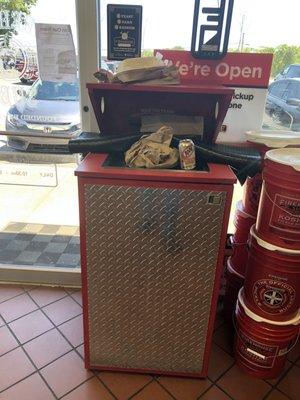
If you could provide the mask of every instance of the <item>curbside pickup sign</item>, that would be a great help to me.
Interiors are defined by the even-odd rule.
[[[155,50],[155,55],[167,62],[174,64],[178,67],[182,83],[191,84],[219,84],[231,87],[235,90],[231,103],[223,124],[222,130],[218,136],[217,142],[222,143],[241,143],[246,141],[245,132],[249,130],[261,130],[263,119],[268,86],[269,82],[273,56],[272,54],[234,53],[228,53],[222,60],[203,60],[195,59],[190,52],[183,51],[161,50]]]

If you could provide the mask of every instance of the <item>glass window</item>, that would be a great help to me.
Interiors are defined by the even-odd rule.
[[[280,98],[282,98],[283,94],[287,87],[287,83],[282,81],[278,82],[273,83],[269,89],[269,93],[273,96]]]
[[[292,65],[289,69],[287,75],[287,77],[300,78],[300,65]]]
[[[77,181],[74,175],[74,170],[77,164],[77,157],[67,153],[67,146],[70,139],[80,134],[79,83],[41,81],[39,74],[36,40],[35,23],[56,24],[66,24],[71,26],[75,49],[77,48],[75,0],[38,0],[28,7],[26,14],[20,12],[19,7],[27,1],[7,1],[16,13],[11,14],[9,9],[5,11],[5,2],[1,1],[0,26],[0,130],[7,134],[0,136],[0,237],[0,264],[9,264],[38,268],[80,267],[78,219]],[[1,22],[8,15],[12,24],[5,30]],[[16,239],[19,245],[15,250],[10,243]],[[70,248],[75,255],[71,257]]]
[[[300,82],[294,82],[289,84],[288,93],[288,98],[299,99],[300,99]]]

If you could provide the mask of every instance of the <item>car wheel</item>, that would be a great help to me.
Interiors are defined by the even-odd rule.
[[[273,111],[271,115],[271,116],[273,120],[276,124],[281,124],[282,120],[282,113],[279,111]]]

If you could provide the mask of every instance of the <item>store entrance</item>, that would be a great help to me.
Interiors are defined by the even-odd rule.
[[[81,124],[79,98],[79,77],[74,81],[49,82],[42,78],[39,70],[36,40],[36,23],[51,24],[63,24],[70,27],[77,55],[75,0],[67,0],[62,3],[57,0],[50,3],[45,0],[40,0],[25,9],[19,9],[17,4],[15,11],[1,11],[1,22],[0,37],[1,44],[0,57],[0,235],[0,280],[10,280],[14,270],[14,278],[28,276],[25,280],[34,281],[34,271],[45,271],[45,276],[40,280],[48,283],[47,274],[53,276],[53,273],[69,271],[80,273],[79,231],[77,189],[77,183],[73,173],[77,163],[77,157],[67,153],[67,141],[81,132]]]

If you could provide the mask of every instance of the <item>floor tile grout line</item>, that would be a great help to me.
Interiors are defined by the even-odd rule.
[[[24,381],[29,378],[33,376],[35,374],[39,372],[37,371],[33,371],[33,372],[27,375],[23,378],[15,382],[4,389],[2,390],[0,390],[0,395],[6,391],[10,389],[23,381]],[[56,396],[55,398],[57,399]]]
[[[154,377],[154,379],[167,393],[176,400],[177,400],[174,394],[172,394],[160,381],[158,376],[158,378]]]
[[[236,400],[221,387],[214,382],[212,381],[211,380],[212,384],[212,385],[203,392],[196,400],[201,400],[202,397],[210,390],[214,387],[218,388],[220,390],[225,394],[232,400]]]
[[[80,315],[82,315],[82,313],[79,314],[66,321],[65,321],[59,325],[57,325],[53,322],[52,321],[45,312],[42,308],[40,310],[47,319],[53,324],[60,334],[61,334],[71,347],[76,353],[78,355],[79,355],[81,359],[81,357],[80,353],[76,350],[76,348],[69,340],[61,331],[59,328],[59,327],[65,323],[70,321],[76,318]],[[35,303],[36,304],[35,300],[29,295],[29,296]]]
[[[83,314],[78,314],[78,315],[58,325],[56,325],[50,320],[53,326],[40,334],[20,344],[23,346],[29,343],[47,333],[51,331],[60,327],[66,323],[70,322],[71,321],[81,315]],[[2,326],[0,328],[4,327],[16,321],[15,319],[14,321],[6,323]],[[83,343],[78,344],[80,345],[74,346],[72,343],[72,346],[75,350],[78,346],[79,348]],[[30,314],[36,312],[37,311],[41,311],[41,309],[39,309],[31,312]],[[6,354],[13,350],[10,350],[5,353],[1,355],[0,356],[0,357],[5,354]],[[23,316],[28,316],[29,314],[27,314]],[[61,332],[59,329],[59,333],[61,333]]]
[[[23,346],[38,338],[47,333],[55,329],[56,327],[54,326],[49,329],[26,341],[24,343],[20,342],[21,344],[21,346]],[[11,323],[6,324],[8,325]]]
[[[148,382],[135,393],[128,398],[128,400],[134,400],[134,397],[138,395],[140,393],[148,386],[152,383],[154,382],[158,383],[156,379],[152,376],[152,379]],[[166,390],[164,389],[166,388],[162,388],[175,400],[178,400],[175,397]]]
[[[296,400],[282,390],[280,388],[277,387],[272,389],[275,390],[275,389],[279,391],[279,392],[287,397],[291,400]]]
[[[23,290],[22,288],[23,292],[9,298],[5,300],[0,301],[0,305],[6,302],[7,301],[13,300],[14,299],[18,297],[27,293],[24,289]],[[0,289],[2,285],[3,284],[0,284]]]
[[[7,324],[9,324],[16,321],[37,311],[38,310],[43,311],[43,309],[61,300],[71,297],[70,295],[66,293],[66,295],[61,298],[54,301],[50,303],[43,306],[39,306],[38,304],[33,298],[28,291],[26,293],[35,304],[37,307],[37,308],[15,319],[11,321],[7,322]],[[59,324],[57,324],[48,317],[48,318],[54,326],[59,326],[67,322],[68,322],[82,314],[82,310],[79,314],[67,320],[66,320]],[[72,298],[73,301],[82,308],[75,299]],[[0,313],[0,315],[3,319],[3,317]]]
[[[64,298],[71,297],[66,293],[67,294],[63,297],[48,304],[43,306],[42,307],[38,305],[38,303],[34,301],[34,302],[37,307],[37,308],[23,315],[12,320],[6,323],[8,324],[16,321],[22,318],[23,317],[27,316],[32,313],[38,310],[42,310],[42,308],[46,307],[53,304],[58,301],[61,300],[66,299]],[[27,292],[25,292],[21,295],[27,294],[32,300],[34,299],[30,296],[29,291]],[[3,318],[2,314],[0,312],[0,316]],[[14,299],[13,297],[12,299],[6,300],[8,301]],[[78,304],[74,299],[73,300]],[[4,303],[0,303],[1,304],[5,303],[3,302]],[[15,296],[18,297],[20,296]],[[66,320],[65,322],[67,322]]]
[[[263,397],[262,400],[266,400],[267,398],[275,389],[273,386]]]
[[[65,321],[58,324],[55,324],[55,322],[51,320],[51,318],[47,316],[50,321],[55,325],[55,327],[59,328],[60,327],[66,323],[67,323],[78,317],[82,315],[82,310],[80,313],[67,320],[65,320]],[[41,309],[39,310],[46,314],[47,313],[43,312],[43,309]]]
[[[282,374],[278,379],[275,384],[270,383],[268,380],[269,379],[261,379],[265,382],[269,384],[274,388],[276,388],[279,383],[284,379],[289,372],[294,366],[295,365],[291,363],[291,364]]]
[[[218,384],[216,383],[228,372],[236,365],[235,362],[234,358],[233,360],[233,363],[228,367],[214,380],[210,378],[210,380],[212,380],[214,384]]]
[[[75,292],[74,291],[71,295],[69,292],[68,295],[68,296],[72,298],[81,308],[83,308],[82,304],[78,302],[75,298],[72,297],[72,295],[73,293],[77,293]]]
[[[72,389],[62,395],[63,396],[57,397],[59,400],[64,398],[66,396],[73,392],[73,391],[77,389],[84,384],[89,381],[93,379],[96,376],[92,376],[82,382],[78,385]]]
[[[65,353],[54,359],[50,362],[49,362],[41,367],[38,367],[36,366],[37,371],[41,371],[45,368],[47,367],[54,362],[65,356],[73,351],[73,349],[71,349],[65,352]]]
[[[101,372],[102,372],[104,371],[95,370],[95,375],[96,377],[99,381],[112,396],[115,400],[118,400],[117,396],[115,395],[106,383],[102,380],[100,376],[99,376]]]
[[[50,390],[53,395],[55,399],[59,399],[58,398],[55,393],[49,385],[45,378],[43,376],[40,372],[31,358],[27,352],[22,346],[20,342],[10,327],[8,325],[8,328],[13,336],[14,336],[16,340],[19,344],[19,346],[24,353],[27,357],[30,362],[35,369],[35,372],[33,373],[37,372],[42,380],[43,380],[48,389]],[[11,387],[17,384],[15,382],[14,384],[9,387]],[[27,377],[21,380],[20,381],[20,382],[28,377],[29,375]],[[32,375],[34,374],[29,374]],[[9,388],[5,389],[6,390]]]

